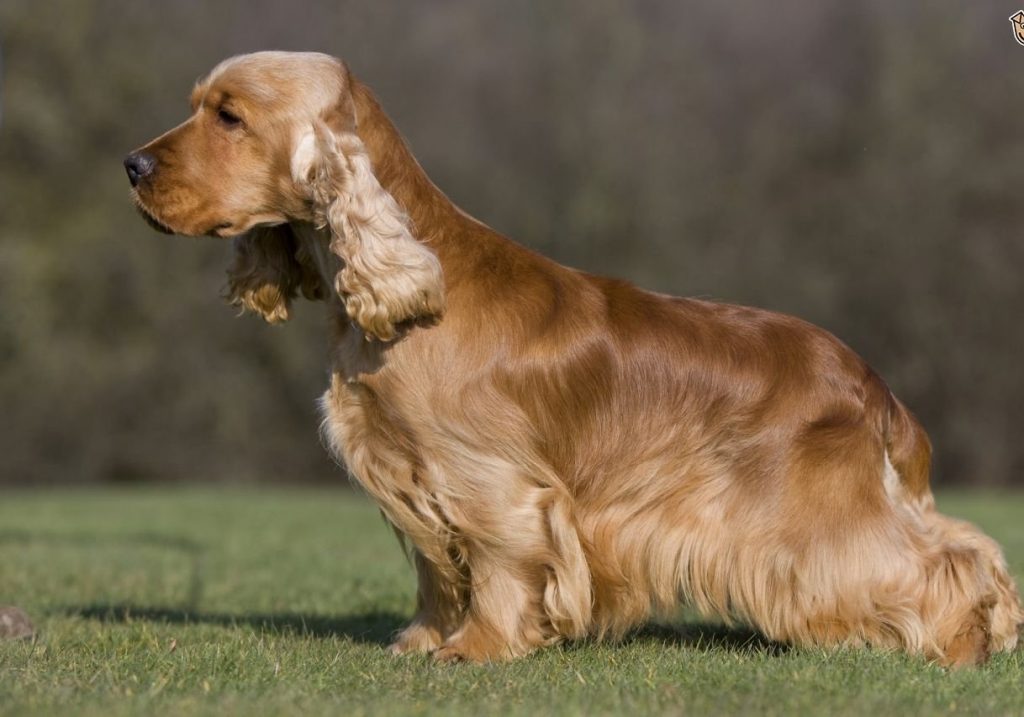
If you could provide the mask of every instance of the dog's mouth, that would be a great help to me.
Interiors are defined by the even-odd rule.
[[[143,218],[150,227],[164,234],[175,234],[174,230],[160,220],[147,208],[143,204],[137,195],[133,194],[134,205],[137,211]]]

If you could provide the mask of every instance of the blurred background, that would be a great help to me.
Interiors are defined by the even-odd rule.
[[[936,446],[935,482],[1020,486],[1024,472],[1024,286],[1024,203],[1019,198],[1024,172],[1024,56],[1007,19],[1024,1],[994,2],[856,0],[692,2],[677,0],[399,1],[5,0],[0,4],[3,115],[0,127],[0,483],[17,484],[160,481],[346,483],[318,442],[315,400],[326,387],[326,352],[321,305],[300,304],[292,322],[277,328],[235,313],[218,299],[228,255],[227,242],[158,236],[132,211],[121,161],[125,153],[184,119],[192,83],[225,56],[260,49],[320,50],[343,58],[376,93],[435,182],[464,209],[517,240],[577,268],[625,277],[649,289],[789,311],[826,327],[865,356],[923,421]]]

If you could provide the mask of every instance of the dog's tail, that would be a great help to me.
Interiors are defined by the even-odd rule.
[[[885,441],[889,458],[910,498],[931,501],[929,482],[932,449],[930,441],[922,426],[908,409],[886,389]]]

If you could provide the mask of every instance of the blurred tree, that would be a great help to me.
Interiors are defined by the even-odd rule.
[[[1004,11],[947,0],[892,4],[881,0],[757,3],[579,0],[524,3],[397,0],[391,3],[228,1],[6,0],[0,7],[3,121],[0,136],[0,482],[163,479],[258,480],[339,480],[317,441],[314,399],[324,388],[325,352],[319,307],[304,304],[291,324],[272,329],[217,306],[227,245],[154,235],[132,212],[120,163],[123,154],[187,116],[185,98],[193,81],[226,55],[259,49],[313,49],[341,56],[376,91],[434,180],[462,207],[509,235],[575,267],[626,277],[652,289],[759,305],[801,315],[832,330],[863,354],[921,417],[935,439],[939,480],[1000,484],[1019,482],[1024,463],[1019,406],[1024,400],[1021,267],[1024,245],[1017,229],[1024,217],[1013,195],[1024,165],[1016,120],[1024,110],[1023,49],[1013,41]]]

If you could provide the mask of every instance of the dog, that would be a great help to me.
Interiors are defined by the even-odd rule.
[[[455,206],[428,178],[373,95],[340,60],[318,53],[262,52],[226,59],[194,86],[189,119],[129,155],[124,162],[137,209],[162,232],[234,238],[227,290],[231,302],[273,323],[285,321],[298,297],[325,302],[331,349],[331,384],[322,399],[326,443],[378,505],[410,551],[418,576],[417,613],[391,646],[393,653],[427,652],[440,661],[500,662],[564,640],[614,638],[684,602],[710,615],[750,623],[774,641],[807,646],[865,646],[900,650],[951,666],[973,665],[1015,647],[1024,614],[1000,547],[976,527],[938,514],[929,487],[930,442],[921,426],[866,363],[830,333],[795,318],[757,309],[649,293],[627,283],[566,268],[496,233]]]

